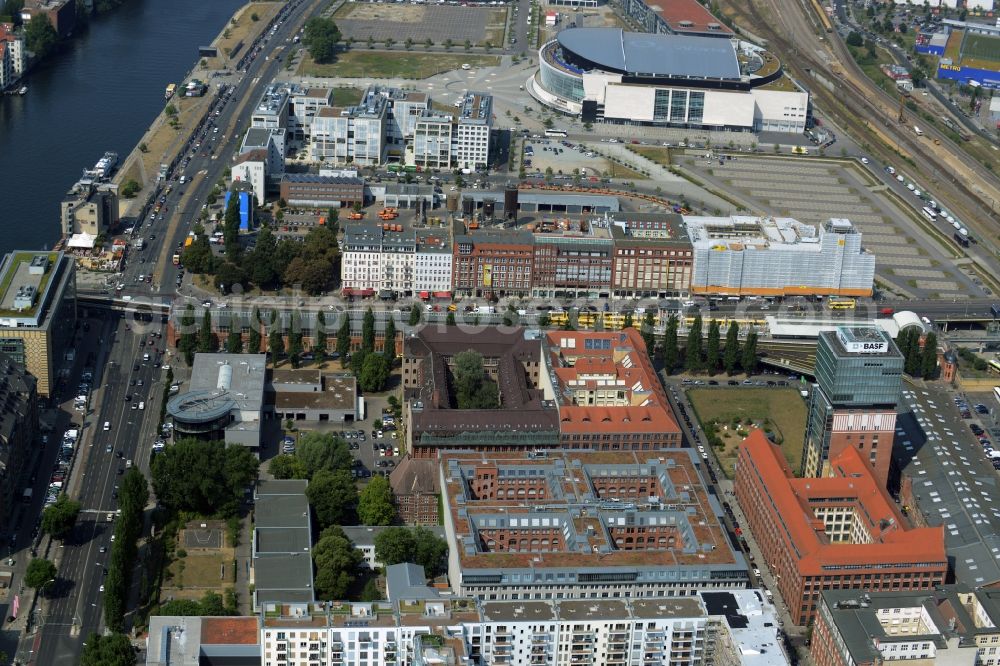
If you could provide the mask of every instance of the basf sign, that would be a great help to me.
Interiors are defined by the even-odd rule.
[[[885,342],[861,342],[853,341],[845,344],[846,350],[851,353],[867,353],[874,354],[885,353],[889,345]]]

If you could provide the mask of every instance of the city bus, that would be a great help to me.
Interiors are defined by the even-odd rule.
[[[934,221],[937,217],[938,213],[929,207],[923,207],[922,212],[923,216],[930,221]]]
[[[999,403],[1000,401],[1000,386],[996,387],[995,386],[993,390],[994,396]]]
[[[829,308],[833,310],[850,309],[854,309],[856,306],[856,300],[849,298],[830,298],[827,302]]]
[[[564,138],[567,137],[567,133],[565,130],[549,129],[545,129],[545,136],[552,137],[560,137]]]

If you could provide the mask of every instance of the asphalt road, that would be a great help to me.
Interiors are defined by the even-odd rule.
[[[38,647],[29,656],[29,664],[76,663],[87,634],[103,629],[101,593],[104,577],[103,569],[109,561],[113,525],[106,516],[117,508],[113,496],[128,459],[148,474],[152,443],[155,438],[165,371],[154,365],[158,351],[162,352],[166,340],[158,337],[150,347],[150,333],[163,333],[161,322],[136,322],[107,313],[101,336],[106,343],[98,352],[94,385],[101,387],[93,393],[91,413],[86,415],[76,474],[82,508],[81,518],[62,550],[58,580],[41,612],[39,635],[26,637],[27,647]],[[138,274],[150,274],[165,244],[172,248],[187,235],[214,183],[222,177],[229,156],[249,123],[250,113],[267,82],[274,78],[281,62],[257,57],[249,66],[214,120],[224,138],[211,142],[194,152],[184,174],[194,181],[185,186],[173,181],[173,192],[167,196],[168,213],[180,218],[141,228],[142,237],[155,236],[144,251],[145,264],[133,259],[125,268],[123,294],[151,296],[173,296],[177,269],[167,264],[160,284],[137,284]],[[303,3],[297,6],[269,41],[280,43],[292,35],[319,3]],[[140,579],[137,570],[133,578],[133,599]],[[138,402],[145,402],[145,410],[137,409]],[[210,146],[218,159],[207,154]],[[150,361],[142,360],[150,352]]]

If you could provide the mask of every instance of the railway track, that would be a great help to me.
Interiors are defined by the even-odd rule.
[[[730,15],[743,20],[757,34],[768,40],[770,49],[782,55],[784,67],[801,81],[809,81],[814,103],[823,108],[832,121],[858,138],[864,137],[872,153],[886,161],[896,161],[908,154],[913,156],[913,167],[906,170],[920,172],[925,180],[939,186],[939,200],[961,219],[980,237],[996,238],[1000,221],[992,209],[1000,200],[1000,181],[987,173],[985,168],[966,155],[946,136],[929,125],[922,140],[910,128],[897,124],[898,102],[868,79],[858,67],[844,44],[834,34],[817,41],[815,31],[824,32],[819,17],[816,26],[811,22],[810,0],[754,0],[737,4],[736,0],[728,0]],[[942,155],[932,145],[936,140],[949,151]],[[817,75],[834,86],[832,92]],[[883,145],[888,138],[890,146]]]

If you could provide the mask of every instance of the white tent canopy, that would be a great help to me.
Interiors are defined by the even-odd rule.
[[[68,248],[73,249],[93,249],[95,244],[96,237],[86,233],[79,233],[71,236],[67,244]]]

